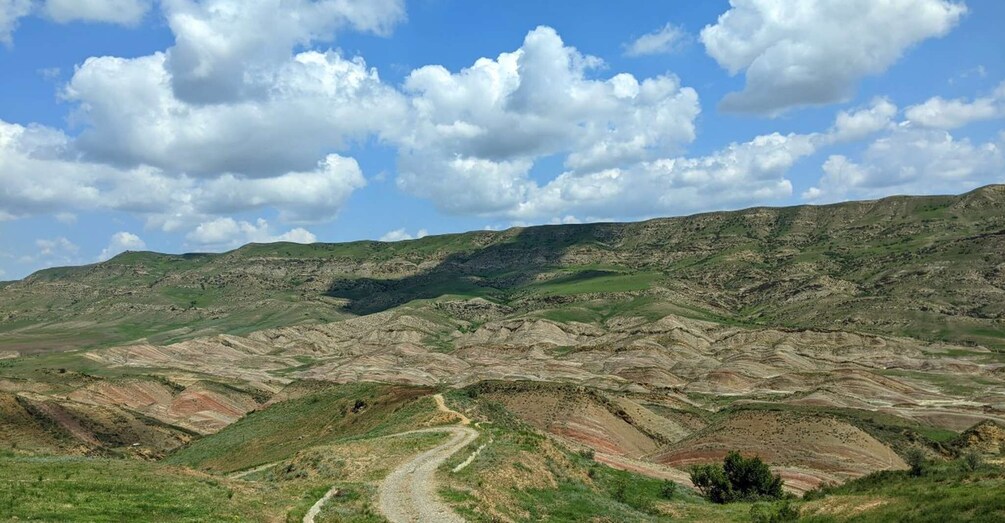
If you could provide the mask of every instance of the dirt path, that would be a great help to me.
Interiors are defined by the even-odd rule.
[[[272,462],[249,469],[232,473],[227,476],[231,479],[242,479],[248,476],[253,474],[276,466],[282,462]]]
[[[422,453],[395,469],[384,479],[379,488],[378,501],[379,509],[391,523],[432,522],[461,523],[465,520],[453,512],[451,508],[440,500],[435,479],[435,474],[438,467],[450,457],[463,449],[478,437],[479,432],[470,427],[470,418],[447,407],[442,396],[438,394],[434,396],[439,411],[456,414],[460,421],[460,425],[439,427],[409,432],[444,432],[452,435],[448,440],[434,448]]]
[[[433,396],[439,411],[455,415],[459,418],[460,424],[466,426],[471,424],[471,420],[465,415],[457,411],[451,409],[446,405],[444,397],[440,393]]]
[[[315,518],[320,512],[324,504],[332,497],[338,494],[339,490],[335,487],[332,487],[328,492],[313,505],[305,515],[303,519],[303,523],[315,523]]]

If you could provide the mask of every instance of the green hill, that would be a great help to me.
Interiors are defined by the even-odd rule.
[[[648,296],[678,306],[678,313],[722,321],[776,326],[866,331],[1005,348],[1005,273],[1000,258],[1005,249],[1005,186],[988,186],[960,196],[894,197],[875,201],[781,208],[759,208],[629,223],[548,226],[437,236],[397,243],[359,242],[336,244],[252,244],[227,253],[171,255],[132,251],[102,263],[81,267],[47,269],[0,287],[0,349],[26,353],[110,345],[145,338],[158,343],[217,333],[244,333],[270,327],[330,321],[448,295],[479,296],[521,311],[596,307],[596,300],[610,303]]]

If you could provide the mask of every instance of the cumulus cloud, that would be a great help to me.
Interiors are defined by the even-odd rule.
[[[139,23],[150,9],[153,0],[45,0],[43,11],[46,16],[59,23],[66,23],[74,21],[103,22],[125,25],[135,25]]]
[[[839,113],[830,129],[822,132],[803,134],[774,133],[758,136],[749,141],[731,144],[711,154],[694,157],[675,155],[649,157],[642,155],[631,157],[612,166],[577,168],[579,164],[567,158],[565,171],[548,182],[538,183],[526,175],[532,164],[531,160],[521,157],[499,160],[469,157],[444,151],[445,160],[426,167],[435,177],[398,180],[415,194],[429,198],[445,210],[508,218],[519,223],[565,216],[645,216],[682,213],[726,207],[736,207],[786,199],[792,195],[793,187],[786,175],[798,161],[834,144],[858,140],[892,127],[897,107],[880,97],[867,106]]]
[[[484,214],[501,213],[527,199],[535,185],[528,176],[538,159],[556,155],[564,158],[564,164],[571,172],[594,172],[675,152],[695,138],[694,121],[700,111],[697,93],[669,75],[639,80],[627,73],[618,74],[606,79],[594,79],[588,73],[600,67],[603,62],[566,45],[553,29],[541,26],[529,33],[518,51],[476,61],[474,65],[455,74],[440,66],[426,66],[412,72],[405,81],[405,91],[411,98],[410,120],[386,133],[399,147],[399,188],[432,201],[447,212]]]
[[[78,264],[82,262],[79,256],[80,249],[76,244],[64,237],[58,237],[50,239],[44,238],[35,240],[36,251],[34,254],[21,256],[17,261],[22,264],[28,264],[43,267],[50,267],[60,265],[69,265]]]
[[[625,54],[631,57],[635,57],[649,55],[668,54],[677,51],[684,42],[688,33],[681,27],[668,22],[665,26],[654,32],[646,34],[625,45]]]
[[[79,247],[64,237],[60,237],[53,239],[39,239],[35,241],[39,256],[50,256],[62,254],[75,254],[79,251]]]
[[[224,217],[203,223],[198,226],[186,236],[187,240],[198,247],[215,250],[233,248],[249,243],[293,242],[306,244],[316,242],[317,238],[314,234],[302,228],[296,228],[280,234],[274,234],[269,223],[265,220],[260,218],[254,223],[243,221],[238,221],[228,217]]]
[[[724,207],[734,207],[785,198],[792,194],[792,184],[784,175],[798,160],[813,153],[826,137],[822,135],[774,134],[759,136],[748,142],[732,144],[713,154],[699,157],[672,157],[643,162],[626,168],[614,168],[583,175],[567,172],[545,185],[529,192],[529,197],[511,210],[509,215],[521,218],[558,215],[569,212],[590,215],[618,215],[629,209],[637,216],[687,212]]]
[[[817,185],[804,192],[803,197],[810,200],[833,201],[849,197],[878,197],[896,193],[955,193],[989,183],[999,183],[1005,181],[1002,174],[1005,163],[1001,141],[976,144],[966,139],[957,139],[946,131],[914,128],[908,125],[901,125],[891,133],[876,140],[868,146],[860,158],[854,159],[841,155],[831,155],[823,165],[823,175]]]
[[[941,97],[934,97],[920,104],[908,107],[905,111],[906,118],[913,124],[925,127],[948,130],[964,126],[972,122],[983,120],[1005,118],[1005,83],[1003,81],[991,95],[969,101],[962,99],[947,100]]]
[[[75,106],[70,121],[82,129],[74,139],[53,128],[0,123],[0,219],[77,210],[117,210],[143,215],[151,226],[170,231],[185,229],[223,215],[272,208],[284,222],[312,223],[334,219],[351,193],[366,184],[356,160],[332,153],[380,133],[388,122],[404,121],[407,107],[404,97],[386,84],[359,58],[344,58],[338,51],[293,53],[294,47],[334,38],[333,31],[345,28],[385,35],[405,17],[402,0],[268,0],[251,4],[234,0],[166,0],[160,3],[176,37],[176,45],[168,51],[135,58],[93,57],[78,66],[61,96]],[[127,17],[129,5],[143,6],[145,1],[105,0],[66,2],[52,0],[43,7],[54,20],[98,19],[98,13],[113,11]],[[184,95],[177,82],[188,73],[189,87],[204,81],[209,85],[233,71],[241,92],[223,93],[214,103]],[[13,13],[11,0],[1,0],[4,14]],[[217,69],[221,61],[239,67],[236,71]]]
[[[98,257],[98,261],[105,261],[125,251],[139,251],[146,248],[146,243],[137,235],[127,232],[117,232],[110,238],[109,243],[101,252]]]
[[[290,172],[271,177],[257,178],[228,174],[211,177],[195,177],[174,174],[146,166],[123,168],[82,160],[72,140],[60,131],[40,126],[27,127],[0,121],[0,184],[5,188],[0,193],[0,216],[13,218],[49,213],[64,213],[70,210],[117,210],[146,216],[150,225],[172,231],[218,215],[275,208],[284,222],[312,223],[333,219],[353,192],[366,183],[355,159],[330,154],[311,170]]]
[[[165,68],[166,55],[161,53],[134,59],[108,57],[90,58],[77,70],[64,93],[65,98],[79,104],[73,119],[85,126],[78,145],[89,158],[124,166],[147,165],[197,176],[236,173],[252,176],[267,176],[311,168],[327,151],[344,147],[346,139],[364,137],[383,128],[383,122],[403,120],[405,105],[399,94],[381,83],[376,70],[368,69],[362,59],[345,59],[338,53],[309,51],[298,54],[273,72],[268,95],[262,99],[209,105],[191,104],[176,98],[171,87],[171,73]]]
[[[708,54],[733,75],[745,71],[746,85],[743,91],[726,95],[720,107],[728,111],[777,114],[791,107],[828,104],[850,99],[862,77],[883,72],[900,58],[907,49],[923,40],[947,34],[967,11],[964,4],[946,0],[803,0],[794,3],[770,0],[730,0],[731,8],[719,18],[716,24],[705,27],[699,36]]]
[[[177,42],[167,54],[166,68],[174,93],[180,100],[193,103],[218,103],[265,96],[277,72],[289,61],[291,49],[320,41],[331,41],[336,30],[347,27],[357,30],[384,35],[405,18],[404,0],[269,0],[250,2],[239,0],[166,0],[162,7]]]
[[[393,242],[417,239],[425,237],[429,234],[426,229],[419,229],[414,236],[406,231],[406,229],[402,228],[387,232],[378,240],[384,242]]]
[[[862,139],[882,130],[892,128],[899,108],[886,98],[878,98],[868,107],[852,111],[842,111],[838,113],[831,133],[835,141],[853,141]]]
[[[28,15],[32,9],[32,0],[0,0],[0,42],[8,45],[12,45],[12,36],[17,26],[19,19]]]

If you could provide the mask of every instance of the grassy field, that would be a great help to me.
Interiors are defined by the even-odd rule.
[[[361,383],[348,385],[308,385],[299,397],[276,403],[262,410],[250,414],[216,434],[196,441],[180,449],[168,458],[166,462],[216,472],[233,472],[289,458],[302,449],[347,439],[384,435],[411,429],[435,416],[435,406],[428,389],[401,386]]]
[[[988,522],[1005,520],[1005,468],[988,464],[975,471],[966,471],[958,461],[931,464],[928,470],[920,477],[911,476],[908,471],[886,471],[876,473],[828,490],[822,500],[806,503],[802,509],[803,521],[820,523],[841,521],[872,522],[902,521],[923,522]]]
[[[112,460],[70,457],[16,457],[8,455],[0,458],[0,520],[89,521],[265,521],[275,514],[268,492],[250,491],[247,486],[233,484],[224,479],[180,468],[132,460]]]

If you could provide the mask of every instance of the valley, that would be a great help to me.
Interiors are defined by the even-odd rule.
[[[0,481],[11,487],[0,494],[0,519],[129,519],[138,505],[166,520],[300,520],[329,491],[313,518],[322,521],[398,521],[389,493],[407,490],[403,466],[430,452],[437,458],[422,461],[424,495],[450,510],[443,520],[749,521],[757,511],[776,511],[789,502],[809,521],[882,520],[925,486],[937,490],[956,480],[973,482],[972,497],[984,506],[973,520],[1005,514],[994,493],[1005,480],[1005,186],[988,186],[960,196],[900,197],[816,207],[763,208],[630,223],[550,226],[430,237],[397,243],[253,244],[220,255],[129,252],[96,265],[45,270],[0,287]],[[714,504],[698,496],[689,474],[691,466],[719,462],[731,451],[761,458],[784,482],[790,501]],[[911,453],[920,448],[934,472],[910,482]],[[101,494],[120,482],[137,484],[127,503],[114,503]],[[956,465],[969,452],[980,453],[982,466],[963,474]],[[934,516],[953,509],[935,494],[922,500]]]

